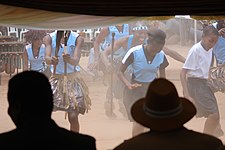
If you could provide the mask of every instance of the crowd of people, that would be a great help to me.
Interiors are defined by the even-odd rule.
[[[222,142],[219,137],[224,135],[220,122],[220,117],[218,103],[213,90],[208,84],[207,80],[210,68],[213,65],[213,57],[219,66],[223,66],[225,61],[224,54],[225,28],[225,24],[224,20],[220,20],[211,25],[204,26],[200,40],[192,46],[185,58],[174,50],[170,49],[166,46],[167,33],[158,27],[152,26],[145,22],[137,22],[133,24],[121,24],[114,26],[104,27],[94,41],[93,47],[90,51],[91,60],[88,65],[89,70],[97,72],[102,71],[103,73],[102,79],[107,81],[107,91],[104,106],[104,110],[106,116],[112,119],[117,117],[114,111],[115,100],[113,98],[117,99],[119,106],[119,111],[133,124],[132,129],[132,137],[114,148],[115,149],[129,150],[138,149],[140,145],[146,145],[144,149],[158,149],[162,150],[167,148],[176,149],[225,149]],[[49,146],[55,141],[63,140],[63,144],[70,145],[75,141],[81,149],[96,149],[95,138],[87,135],[81,135],[80,130],[79,115],[88,113],[91,108],[92,101],[89,94],[89,89],[86,82],[80,74],[81,69],[79,65],[81,57],[81,50],[84,43],[84,38],[74,31],[68,30],[64,31],[58,30],[52,32],[48,32],[40,30],[30,30],[25,34],[26,44],[23,57],[24,63],[24,71],[15,75],[9,82],[8,95],[8,99],[9,105],[8,112],[17,128],[14,130],[0,134],[0,144],[7,145],[14,140],[15,144],[11,146],[24,147],[26,139],[35,145],[34,140],[28,138],[34,136],[38,137],[46,135],[46,138],[35,141],[45,143],[49,140]],[[175,85],[170,81],[166,79],[166,69],[169,65],[168,56],[183,64],[180,75],[180,79],[183,89],[183,97],[179,97]],[[64,111],[68,117],[71,133],[57,126],[51,118],[51,113],[55,111]],[[182,126],[194,116],[198,118],[202,117],[206,118],[204,126],[203,133],[192,131]],[[29,105],[27,101],[30,99],[30,95],[24,94],[24,89],[20,87],[24,85],[31,94],[37,91],[39,96],[35,97],[33,102]],[[36,121],[46,123],[46,127],[42,124],[39,132],[32,130],[38,127]],[[37,111],[31,109],[39,109],[43,107],[43,115],[38,116]],[[50,130],[50,126],[54,126],[54,130]],[[35,87],[32,92],[29,87]],[[40,98],[42,101],[38,102]],[[51,140],[47,139],[48,136]]]

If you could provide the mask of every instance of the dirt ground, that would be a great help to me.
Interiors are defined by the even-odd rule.
[[[90,92],[90,96],[92,100],[92,106],[90,111],[86,114],[79,117],[81,129],[80,132],[84,134],[88,134],[94,136],[96,139],[97,149],[100,150],[112,149],[113,148],[124,140],[131,137],[131,130],[132,124],[126,119],[122,115],[118,110],[118,104],[116,99],[114,99],[115,105],[115,112],[117,115],[117,119],[109,119],[105,116],[104,111],[104,103],[107,86],[103,85],[102,80],[93,80],[91,76],[85,73],[84,74],[84,78],[86,82],[89,87]],[[0,132],[11,130],[11,129],[16,128],[7,114],[7,99],[6,101],[7,93],[7,85],[9,78],[9,74],[2,73],[2,78],[0,88]],[[173,82],[176,86],[178,90],[180,96],[182,96],[182,89],[179,76],[180,71],[182,67],[182,63],[178,62],[167,56],[170,64],[167,68],[166,71],[167,78]],[[216,95],[220,111],[221,117],[221,124],[224,131],[225,131],[225,97],[223,93],[216,93]],[[202,132],[205,118],[199,119],[194,118],[184,125],[187,127],[187,128],[201,132]],[[69,129],[69,125],[68,120],[65,119],[65,112],[53,112],[52,117],[56,122],[59,125],[65,128]],[[179,45],[166,45],[171,49],[175,50],[183,56],[186,57],[188,51],[190,47],[183,47]],[[81,61],[81,65],[85,71],[87,65],[88,57],[82,57]],[[225,136],[222,136],[220,139],[225,143]]]

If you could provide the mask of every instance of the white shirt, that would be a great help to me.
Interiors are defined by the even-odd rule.
[[[187,57],[185,62],[183,66],[183,68],[188,70],[187,72],[187,76],[190,77],[195,77],[207,79],[208,77],[209,69],[211,64],[212,58],[212,49],[211,49],[208,51],[205,50],[202,46],[200,42],[198,43],[197,43],[190,49]]]

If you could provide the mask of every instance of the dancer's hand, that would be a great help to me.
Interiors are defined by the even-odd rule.
[[[67,63],[69,63],[69,61],[71,58],[69,54],[62,53],[63,61]]]
[[[57,65],[59,60],[57,56],[52,56],[51,59],[51,64],[55,65],[56,66]]]
[[[225,37],[225,28],[223,28],[218,31],[221,36],[224,37]]]
[[[128,89],[132,90],[138,87],[142,86],[142,84],[135,83],[133,84],[127,85]]]
[[[99,64],[99,60],[95,60],[94,62],[88,65],[88,69],[91,70],[95,70]]]

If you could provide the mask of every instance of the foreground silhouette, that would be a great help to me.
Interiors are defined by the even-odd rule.
[[[187,122],[196,114],[196,109],[194,105],[188,99],[178,96],[178,93],[173,83],[164,78],[160,78],[154,80],[150,85],[147,92],[146,97],[140,99],[133,104],[131,110],[131,114],[134,120],[144,126],[150,128],[150,132],[142,133],[130,139],[125,141],[115,148],[115,150],[136,150],[141,148],[143,150],[171,150],[220,150],[225,149],[222,142],[220,140],[213,136],[189,130],[183,126]]]
[[[61,147],[66,148],[92,150],[96,149],[95,139],[93,137],[73,132],[63,128],[59,127],[51,118],[53,107],[53,97],[51,87],[49,82],[47,78],[44,74],[34,71],[24,71],[24,72],[17,74],[10,79],[8,87],[8,104],[9,102],[8,113],[9,115],[16,126],[16,129],[0,134],[0,146],[5,148],[27,148],[31,149],[44,148],[56,148],[56,149]]]

